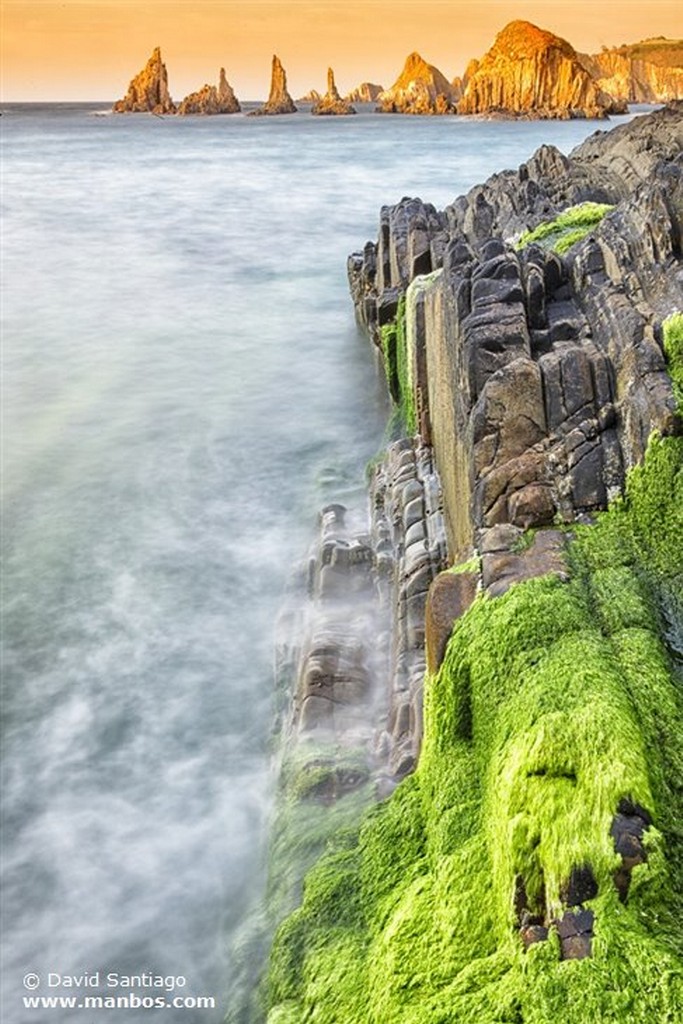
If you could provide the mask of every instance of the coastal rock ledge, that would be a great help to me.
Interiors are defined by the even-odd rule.
[[[143,70],[131,80],[126,96],[114,104],[113,112],[117,113],[140,112],[149,112],[157,115],[172,114],[176,113],[176,107],[171,98],[169,91],[167,70],[162,60],[160,48],[156,47]]]
[[[359,321],[377,344],[403,433],[372,465],[368,520],[335,504],[323,509],[317,545],[299,575],[300,598],[286,611],[277,663],[283,746],[279,809],[272,846],[269,912],[277,928],[262,991],[267,1024],[394,1024],[522,1021],[556,1024],[573,1005],[590,1024],[683,1020],[683,786],[683,547],[683,102],[583,141],[568,157],[546,144],[519,167],[493,175],[442,211],[410,197],[381,211],[378,239],[348,258],[349,282]]]

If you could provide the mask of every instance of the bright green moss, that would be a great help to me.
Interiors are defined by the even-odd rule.
[[[672,380],[679,411],[683,411],[683,313],[677,312],[666,319],[663,324],[663,334],[664,350],[668,360],[669,370]]]
[[[380,331],[380,337],[386,376],[391,396],[399,411],[404,428],[403,432],[412,435],[417,429],[416,409],[410,370],[410,358],[408,347],[406,321],[406,300],[404,295],[400,300],[395,321],[382,327]]]
[[[302,906],[282,925],[272,952],[269,1024],[311,1021],[333,1024],[555,1024],[571,1011],[582,1024],[680,1022],[683,1016],[683,678],[671,639],[680,612],[683,461],[683,439],[654,437],[644,465],[630,475],[625,496],[591,528],[578,529],[570,552],[571,582],[546,577],[519,584],[496,600],[480,595],[456,625],[440,672],[426,681],[424,744],[418,769],[388,800],[366,814],[359,832],[346,832],[344,847],[332,850],[307,878]],[[553,915],[562,909],[562,887],[573,867],[589,865],[598,884],[592,958],[561,962],[557,934],[524,952],[518,934],[514,897],[518,878],[523,878],[530,908]],[[613,815],[624,797],[645,806],[655,822],[646,833],[648,861],[634,868],[627,903],[621,903],[612,876],[620,863],[609,832]]]
[[[613,205],[586,202],[566,209],[553,220],[542,223],[534,229],[523,233],[517,243],[516,248],[521,249],[534,242],[562,254],[566,253],[568,249],[589,234],[609,211],[613,209]]]

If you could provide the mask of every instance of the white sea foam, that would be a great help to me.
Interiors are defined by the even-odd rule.
[[[379,206],[414,193],[441,206],[503,164],[519,164],[543,140],[567,149],[594,128],[584,122],[512,125],[361,115],[324,124],[304,114],[284,119],[177,119],[90,117],[88,108],[14,108],[5,127],[4,178],[5,336],[5,710],[4,1020],[26,1024],[37,1016],[21,1006],[23,975],[104,970],[186,975],[190,992],[220,997],[230,973],[229,943],[263,877],[261,851],[269,798],[267,765],[273,627],[289,567],[306,548],[319,506],[331,500],[362,504],[362,467],[380,444],[383,420],[373,353],[355,329],[345,278],[345,256],[375,234]],[[168,1024],[221,1021],[225,1005],[214,1012],[168,1012]],[[120,1020],[120,1011],[100,1011],[97,1021]]]

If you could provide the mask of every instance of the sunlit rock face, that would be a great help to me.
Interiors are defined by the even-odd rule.
[[[118,113],[135,112],[149,112],[160,115],[176,113],[176,109],[169,92],[167,70],[162,60],[160,48],[156,47],[143,70],[131,81],[126,96],[114,104],[113,111]]]
[[[228,82],[226,76],[225,69],[221,67],[218,87],[206,83],[199,91],[189,94],[181,103],[177,112],[182,115],[213,115],[238,113],[241,108],[232,88]]]
[[[408,56],[401,74],[391,88],[381,93],[378,98],[378,111],[384,113],[427,114],[438,114],[454,112],[454,96],[452,86],[441,72],[435,67],[427,63],[416,51]]]
[[[661,37],[610,49],[604,49],[599,53],[590,55],[578,54],[580,61],[597,81],[600,88],[618,101],[636,103],[658,103],[683,98],[683,40],[672,40]]]
[[[355,109],[349,101],[341,97],[338,91],[335,83],[333,70],[329,67],[327,81],[327,91],[325,95],[318,100],[312,108],[311,113],[315,115],[348,115],[356,113]]]
[[[498,113],[510,116],[527,116],[543,118],[566,118],[579,117],[602,118],[625,107],[602,91],[568,42],[525,21],[513,21],[500,32],[491,48],[467,77],[466,89],[458,104],[458,114],[487,114]]]
[[[295,113],[297,109],[292,98],[287,89],[286,73],[278,57],[274,55],[272,61],[271,87],[268,101],[263,106],[252,112],[254,116],[267,115],[277,115]]]
[[[346,99],[350,102],[367,103],[376,102],[383,91],[383,86],[368,82],[364,82],[347,94]]]

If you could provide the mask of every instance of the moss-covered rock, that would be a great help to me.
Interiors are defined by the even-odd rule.
[[[570,582],[549,576],[515,585],[500,599],[480,595],[456,624],[441,668],[426,683],[424,744],[418,768],[385,803],[367,813],[359,829],[349,831],[306,879],[302,906],[283,923],[274,944],[269,983],[270,1024],[308,1020],[321,1024],[450,1024],[457,1022],[549,1024],[565,1017],[569,1006],[586,1022],[673,1022],[683,1019],[683,679],[674,637],[680,628],[683,581],[683,438],[652,438],[644,464],[630,474],[626,495],[591,527],[577,528],[569,550]],[[589,922],[582,940],[589,955],[579,960],[565,930],[581,917]]]
[[[566,209],[551,221],[543,222],[534,229],[523,234],[517,242],[517,248],[522,249],[535,242],[560,254],[566,253],[572,246],[587,236],[600,222],[604,216],[614,208],[612,205],[594,202],[585,202]]]

